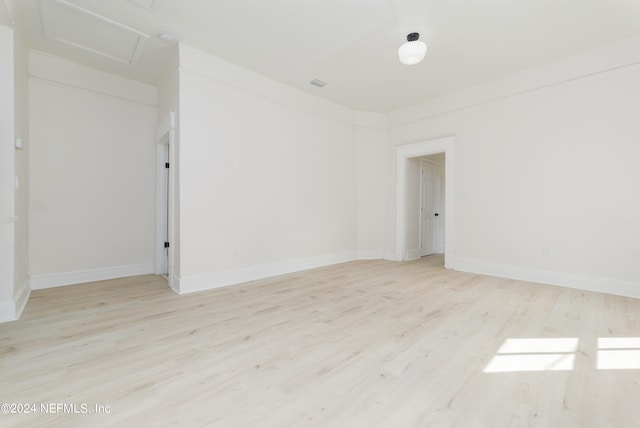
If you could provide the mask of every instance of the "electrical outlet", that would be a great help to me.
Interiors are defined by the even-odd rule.
[[[551,256],[551,250],[548,248],[544,248],[543,251],[543,255],[547,257]]]

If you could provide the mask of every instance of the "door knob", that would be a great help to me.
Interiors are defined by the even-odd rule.
[[[439,216],[439,213],[435,213],[434,216],[437,216],[435,217]]]

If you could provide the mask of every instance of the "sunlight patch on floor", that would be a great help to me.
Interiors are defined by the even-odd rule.
[[[601,370],[640,369],[640,337],[620,337],[616,338],[598,338],[597,368]]]
[[[579,338],[510,338],[505,340],[483,371],[485,373],[523,372],[542,371],[571,371],[574,367]],[[640,369],[640,337],[608,337],[597,339],[597,358],[596,369],[601,370],[621,370]]]
[[[510,338],[505,341],[483,371],[487,373],[541,371],[566,371],[573,370],[578,342],[578,338]]]

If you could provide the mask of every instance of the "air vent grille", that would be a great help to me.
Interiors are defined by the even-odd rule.
[[[317,79],[314,79],[310,81],[311,86],[312,85],[321,88],[327,85],[327,83],[321,80]]]

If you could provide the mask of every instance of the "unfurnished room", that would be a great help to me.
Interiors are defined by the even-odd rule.
[[[238,0],[0,0],[0,427],[391,427],[639,427],[640,421],[640,3],[636,0],[348,0],[323,2]]]

